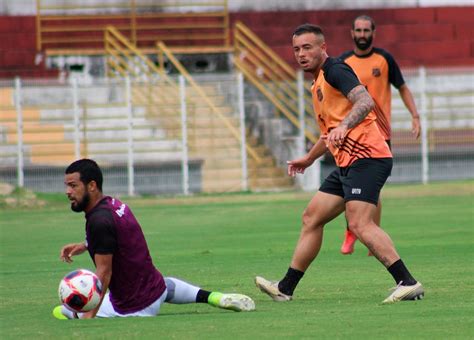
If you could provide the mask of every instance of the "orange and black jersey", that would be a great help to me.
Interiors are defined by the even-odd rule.
[[[312,86],[313,104],[317,122],[320,128],[321,134],[328,134],[332,129],[337,127],[351,110],[353,105],[346,96],[352,89],[361,84],[352,69],[340,59],[332,58],[328,57],[324,63]],[[348,166],[358,159],[367,158],[383,158],[392,157],[391,153],[380,131],[375,122],[376,119],[375,114],[372,110],[360,124],[349,130],[344,142],[340,148],[336,148],[331,145],[328,147],[335,159],[336,163],[339,167],[344,167]]]
[[[405,84],[402,74],[399,67],[391,54],[384,50],[379,48],[373,48],[369,54],[361,56],[357,55],[352,51],[345,52],[339,57],[343,60],[352,68],[357,75],[360,81],[367,89],[374,100],[376,105],[375,110],[377,117],[377,122],[385,139],[389,140],[391,136],[391,130],[390,126],[391,118],[391,92],[390,83],[398,89]]]

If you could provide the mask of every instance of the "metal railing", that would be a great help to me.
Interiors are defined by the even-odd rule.
[[[275,107],[299,130],[302,124],[300,116],[304,116],[307,127],[314,127],[314,116],[312,104],[310,86],[307,84],[304,85],[304,94],[301,100],[298,88],[298,79],[297,72],[290,66],[246,26],[242,22],[237,22],[234,31],[234,64],[254,86],[258,88]],[[305,135],[312,143],[316,143],[318,131],[305,128]]]
[[[127,86],[126,78],[93,79],[91,83],[77,83],[74,78],[67,82],[38,79],[0,80],[0,181],[39,191],[58,192],[62,190],[62,178],[65,166],[78,157],[93,157],[111,173],[106,184],[109,193],[127,193],[127,188],[135,187],[137,193],[184,193],[181,160],[183,131],[175,138],[169,138],[166,127],[160,128],[150,119],[142,104],[129,99],[134,96],[132,86],[147,87],[147,80],[138,80]],[[411,117],[394,89],[392,117],[392,148],[394,156],[394,167],[389,181],[394,183],[425,182],[473,178],[474,156],[474,108],[472,99],[474,74],[473,68],[458,70],[449,69],[438,70],[420,68],[411,72],[404,70],[404,76],[414,95],[422,121],[424,134],[417,141],[411,134]],[[219,139],[215,157],[219,163],[232,163],[232,168],[219,169],[207,176],[203,158],[196,160],[190,152],[189,169],[189,192],[212,192],[205,185],[206,176],[216,183],[230,172],[234,172],[233,185],[225,187],[219,183],[220,192],[243,190],[240,154],[244,149],[235,150],[235,139],[221,127],[220,129],[227,138],[225,144]],[[225,83],[220,79],[221,89],[226,92],[225,102],[237,108],[234,96],[238,94],[241,109],[232,111],[242,113],[253,99],[247,97],[245,103],[242,93],[251,89],[248,81],[243,88],[238,88],[235,75],[228,75]],[[271,137],[272,146],[279,144],[281,162],[301,156],[300,149],[296,147],[295,136]],[[333,168],[324,161],[321,174],[323,179]],[[129,159],[133,159],[134,171],[127,170]],[[200,133],[195,140],[202,143],[207,137]],[[189,102],[183,99],[183,86],[180,87],[181,104]],[[194,95],[188,85],[185,97]],[[189,127],[195,118],[189,111]],[[188,128],[189,141],[196,138]],[[217,78],[206,78],[208,85]],[[202,86],[204,78],[196,78]],[[249,109],[247,120],[252,116]],[[320,177],[309,175],[312,179]]]
[[[170,62],[174,65],[181,75],[183,75],[186,80],[199,96],[199,100],[203,101],[208,107],[211,111],[213,115],[217,116],[222,122],[227,129],[235,139],[237,139],[241,144],[242,138],[241,134],[238,130],[230,121],[216,106],[210,99],[206,94],[202,88],[196,83],[189,73],[179,61],[173,54],[169,48],[162,42],[158,42],[157,46],[159,53],[167,57]],[[258,154],[252,147],[247,144],[246,149],[248,153],[257,163],[261,162],[260,156]],[[163,57],[159,58],[163,60]]]
[[[146,0],[115,0],[104,2],[97,1],[88,5],[74,0],[59,1],[36,0],[37,12],[36,21],[37,35],[36,39],[38,52],[43,51],[50,55],[59,54],[77,54],[79,49],[81,54],[103,54],[103,31],[107,25],[113,25],[137,47],[154,49],[155,42],[159,40],[180,49],[184,53],[196,46],[195,51],[219,49],[224,49],[230,47],[229,36],[229,16],[227,0],[204,0],[200,1],[178,0],[171,2],[166,2]]]
[[[179,85],[165,73],[164,69],[156,65],[147,57],[143,54],[116,29],[110,26],[105,29],[104,43],[107,54],[107,75],[112,76],[116,73],[124,77],[129,75],[133,77],[143,77],[148,80],[158,79],[162,79],[162,84],[159,91],[151,91],[152,95],[151,98],[160,97],[152,104],[168,104],[172,114],[173,108],[173,103],[177,104],[179,96]],[[159,55],[160,65],[164,65],[164,55],[172,63],[193,89],[198,97],[190,102],[191,105],[196,103],[196,101],[205,104],[210,111],[211,115],[216,116],[233,137],[240,143],[242,142],[240,133],[227,117],[221,112],[204,91],[195,81],[173,54],[170,50],[162,41],[156,44]],[[259,163],[260,158],[257,152],[250,146],[246,145],[247,151],[252,159]],[[143,98],[147,97],[147,93],[136,91],[136,93]],[[179,118],[179,110],[175,110],[176,114],[175,116]]]

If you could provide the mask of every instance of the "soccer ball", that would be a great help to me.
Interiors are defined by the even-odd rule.
[[[87,312],[97,307],[100,301],[102,290],[102,285],[95,273],[85,269],[78,269],[67,274],[60,282],[58,292],[61,303],[73,312]]]

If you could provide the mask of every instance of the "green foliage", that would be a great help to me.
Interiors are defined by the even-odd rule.
[[[160,316],[153,318],[106,319],[58,321],[52,317],[51,311],[58,302],[57,287],[62,276],[74,268],[94,268],[87,254],[77,257],[71,266],[59,261],[59,250],[65,243],[81,241],[84,237],[84,216],[70,212],[67,200],[58,196],[39,195],[48,204],[41,208],[0,210],[0,332],[2,339],[21,338],[55,339],[60,338],[127,338],[218,339],[237,338],[248,339],[295,338],[406,338],[423,339],[470,338],[474,333],[474,324],[472,315],[474,271],[473,199],[472,191],[451,190],[450,184],[443,184],[444,195],[428,194],[408,195],[410,191],[422,192],[411,186],[398,186],[384,189],[383,226],[392,237],[404,261],[417,279],[425,284],[426,294],[425,300],[385,306],[380,304],[394,283],[387,271],[358,243],[354,255],[342,256],[339,252],[345,226],[341,217],[326,226],[324,244],[319,256],[305,275],[295,293],[295,300],[288,303],[275,303],[256,289],[253,283],[254,275],[262,275],[270,279],[280,279],[286,271],[300,230],[300,216],[310,196],[303,194],[251,194],[219,196],[213,201],[209,196],[177,200],[143,199],[123,200],[130,205],[143,228],[155,263],[166,276],[175,276],[199,285],[205,289],[245,293],[256,300],[257,311],[249,313],[234,313],[199,304],[183,305],[163,305]]]

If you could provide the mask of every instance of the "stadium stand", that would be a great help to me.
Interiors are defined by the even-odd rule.
[[[0,36],[5,43],[0,46],[0,78],[10,79],[16,76],[24,78],[54,79],[68,86],[63,72],[75,73],[71,66],[69,57],[104,58],[107,48],[104,44],[104,28],[111,24],[144,55],[143,63],[150,63],[171,74],[183,74],[172,60],[175,55],[179,64],[198,73],[230,71],[228,56],[235,51],[234,66],[245,72],[245,59],[254,61],[265,55],[248,56],[244,39],[258,40],[258,48],[276,52],[281,62],[273,60],[265,67],[263,62],[246,68],[255,74],[243,73],[277,109],[270,109],[271,114],[282,115],[298,128],[296,89],[265,94],[266,90],[276,89],[287,77],[296,82],[294,55],[289,45],[292,30],[303,22],[319,23],[325,30],[330,43],[329,52],[333,56],[353,47],[349,33],[350,22],[361,11],[350,10],[228,12],[227,1],[216,1],[210,11],[185,13],[179,10],[149,11],[135,7],[123,12],[113,8],[94,6],[87,8],[97,11],[92,14],[80,13],[85,9],[75,4],[71,8],[80,12],[73,15],[60,14],[57,6],[41,5],[37,16],[0,16]],[[420,8],[372,9],[363,12],[375,18],[378,32],[377,44],[392,51],[399,64],[404,67],[474,66],[474,29],[471,23],[474,7],[434,7]],[[232,136],[239,128],[234,105],[230,104],[227,92],[233,92],[224,81],[205,79],[204,97],[189,86],[190,100],[200,104],[189,105],[190,156],[200,169],[200,185],[193,190],[207,192],[240,190],[241,179],[239,137]],[[169,159],[179,165],[180,151],[179,95],[168,96],[169,87],[150,85],[133,85],[132,99],[135,115],[133,125],[142,127],[134,134],[137,162],[155,161],[165,163]],[[25,153],[29,164],[54,165],[66,162],[74,152],[72,125],[54,121],[58,109],[48,109],[33,102],[23,110]],[[106,94],[101,105],[87,107],[88,122],[83,127],[87,145],[81,145],[81,154],[107,162],[127,162],[127,156],[122,147],[127,143],[124,135],[116,132],[125,130],[126,110],[122,107],[103,107],[108,98]],[[282,140],[264,138],[247,129],[248,165],[250,188],[254,190],[290,187],[294,183],[284,176],[282,155],[275,157],[275,149],[282,149]],[[442,125],[439,117],[431,136],[430,151],[434,154],[462,148],[465,138],[472,144],[472,129]],[[0,104],[8,109],[0,119],[0,136],[5,142],[1,150],[13,154],[16,135],[15,108],[10,100]],[[394,148],[408,158],[419,155],[419,143],[406,137],[406,124],[402,122],[398,132],[395,121]],[[124,71],[136,56],[128,50],[122,53],[130,58],[116,64],[115,71],[124,76],[133,70]],[[447,96],[436,103],[429,97],[430,105],[436,105],[444,118],[452,106]],[[290,64],[289,75],[278,79],[279,70],[271,68],[277,64]],[[462,111],[470,105],[465,103],[457,111],[456,120],[466,119],[471,124],[469,113]],[[251,33],[238,44],[238,22]],[[46,60],[61,60],[62,70],[46,68]],[[170,52],[167,56],[160,55],[155,44],[159,39]],[[307,127],[312,125],[311,101],[307,98]],[[467,91],[462,86],[458,88],[460,102],[465,101]],[[145,95],[150,92],[165,94],[165,101]],[[394,106],[394,118],[405,110],[397,102]],[[224,66],[212,67],[219,56],[224,56]],[[305,134],[310,141],[315,140],[318,131],[310,131]],[[2,91],[10,92],[3,97],[11,99],[11,88],[3,86]],[[55,95],[68,97],[67,89]],[[200,105],[208,100],[211,105]],[[263,129],[272,130],[269,124]],[[111,118],[119,119],[117,124]]]

